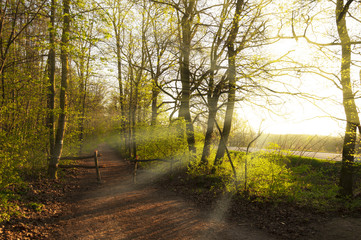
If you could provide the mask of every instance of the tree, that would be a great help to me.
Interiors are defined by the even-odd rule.
[[[79,141],[79,154],[83,153],[82,152],[86,127],[87,113],[89,106],[87,105],[88,99],[90,81],[94,74],[95,69],[92,63],[94,60],[94,48],[97,47],[98,38],[100,34],[96,25],[97,17],[96,12],[92,11],[92,12],[85,13],[78,17],[76,23],[74,20],[73,29],[73,35],[74,43],[72,46],[72,61],[75,63],[77,72],[77,78],[72,81],[76,88],[74,92],[70,92],[70,103],[73,97],[75,103],[73,107],[77,114],[73,118],[75,119],[74,126],[76,123],[79,133],[78,139]],[[85,11],[90,8],[86,5],[81,7],[78,11]]]
[[[351,80],[352,50],[351,46],[354,45],[360,44],[361,42],[357,41],[352,41],[347,27],[346,20],[348,14],[355,19],[349,12],[353,0],[348,0],[345,4],[343,0],[336,0],[334,8],[333,15],[338,36],[333,36],[334,41],[327,43],[320,43],[312,40],[306,35],[310,25],[311,27],[313,17],[307,15],[305,24],[306,24],[303,35],[296,35],[294,28],[292,24],[293,39],[304,38],[308,43],[318,47],[320,53],[322,53],[328,58],[333,58],[326,54],[324,49],[327,48],[329,53],[332,53],[334,59],[340,60],[341,64],[340,70],[341,76],[339,77],[335,72],[326,71],[320,66],[308,66],[308,68],[301,71],[305,72],[315,74],[331,81],[336,87],[342,91],[342,104],[345,114],[345,120],[346,124],[343,142],[342,159],[342,164],[339,183],[341,196],[353,196],[353,172],[355,149],[356,143],[357,127],[361,133],[360,122],[355,99],[356,91],[354,91],[354,81]],[[331,47],[338,47],[341,46],[341,56],[339,59],[339,53],[335,53],[330,50]],[[303,7],[306,8],[307,14],[312,13],[312,7]]]
[[[343,196],[352,196],[353,192],[353,167],[357,132],[357,128],[359,128],[361,134],[360,122],[355,102],[355,97],[352,88],[350,72],[351,60],[351,43],[346,24],[346,14],[353,0],[348,0],[345,5],[343,0],[337,0],[335,11],[337,30],[341,44],[342,51],[341,62],[341,81],[343,96],[343,105],[346,117],[346,125],[342,155],[342,165],[340,177],[340,194]]]
[[[47,109],[48,109],[46,125],[48,129],[49,135],[49,156],[53,155],[55,136],[54,127],[55,117],[54,113],[55,105],[55,82],[56,60],[55,42],[56,28],[55,24],[56,6],[56,0],[52,0],[50,7],[50,24],[49,31],[49,43],[48,62],[47,66],[48,70],[48,78],[49,82],[47,100]]]
[[[211,142],[214,130],[214,126],[216,121],[216,117],[218,109],[218,102],[221,94],[224,88],[226,77],[225,79],[225,75],[222,76],[220,81],[216,84],[216,71],[218,70],[220,63],[218,63],[219,59],[222,55],[224,51],[224,46],[220,49],[222,42],[221,40],[225,38],[225,35],[222,35],[224,26],[229,10],[231,3],[230,1],[226,1],[223,5],[222,10],[220,16],[220,20],[218,24],[218,29],[215,34],[213,38],[210,55],[210,64],[209,81],[206,87],[207,89],[207,102],[209,113],[208,112],[207,125],[203,150],[201,159],[201,163],[206,164],[208,160],[210,154]]]
[[[127,18],[133,7],[135,3],[129,3],[125,6],[120,3],[122,2],[118,0],[116,1],[106,1],[105,4],[109,7],[102,7],[105,18],[105,21],[110,23],[113,32],[115,43],[112,47],[112,51],[115,53],[116,59],[117,74],[117,78],[119,89],[119,99],[121,120],[120,124],[121,128],[120,134],[123,141],[124,150],[127,150],[126,145],[127,145],[126,130],[126,103],[124,93],[124,79],[127,78],[122,76],[123,67],[122,58],[123,55],[122,50],[124,46],[125,30],[127,23]]]
[[[228,37],[226,41],[228,62],[227,76],[228,88],[228,95],[227,106],[224,123],[223,130],[221,135],[221,139],[218,148],[214,163],[216,166],[222,157],[223,157],[226,150],[226,146],[230,132],[231,128],[235,101],[236,85],[236,56],[238,51],[235,47],[235,41],[238,33],[239,27],[239,22],[242,9],[244,4],[244,0],[236,0],[236,7],[234,15],[230,32]]]
[[[189,151],[194,153],[196,152],[193,122],[192,121],[190,111],[191,82],[190,62],[191,44],[193,33],[192,28],[194,19],[196,12],[196,8],[197,0],[183,0],[184,8],[184,12],[181,18],[180,23],[181,27],[180,32],[181,36],[180,47],[180,57],[179,61],[180,67],[180,80],[182,85],[181,94],[180,106],[179,111],[179,117],[185,119],[186,123],[186,128],[187,140],[189,147]]]
[[[67,94],[68,82],[69,62],[68,62],[70,31],[70,24],[71,20],[70,11],[70,0],[63,0],[63,22],[61,42],[60,44],[61,50],[61,78],[60,101],[60,113],[58,118],[58,122],[53,153],[50,159],[48,169],[48,173],[49,177],[56,179],[57,177],[57,170],[60,158],[62,153],[63,147],[63,142],[65,131],[66,126],[67,106]]]
[[[159,95],[163,89],[162,86],[161,79],[166,77],[167,72],[174,64],[176,60],[171,56],[169,52],[171,45],[175,42],[174,37],[175,33],[172,21],[172,14],[164,14],[164,12],[169,12],[170,10],[163,6],[159,6],[153,3],[147,10],[147,14],[149,15],[150,27],[150,32],[144,44],[146,49],[147,63],[148,66],[146,70],[150,73],[152,83],[151,114],[151,125],[156,125],[159,112],[159,109],[165,102],[159,103]]]
[[[246,3],[241,0],[236,0],[235,10],[229,34],[225,41],[225,45],[227,49],[227,55],[228,63],[226,79],[228,85],[227,89],[228,95],[226,106],[225,118],[220,140],[214,162],[214,167],[220,163],[220,159],[224,156],[226,149],[230,132],[231,130],[234,107],[236,101],[237,77],[236,78],[237,70],[237,64],[236,62],[238,53],[246,48],[247,44],[252,45],[251,42],[263,35],[264,23],[261,21],[258,25],[257,21],[260,17],[262,8],[267,5],[270,1],[262,1],[257,5],[252,7],[255,9],[254,15],[249,18],[245,25],[242,25],[245,29],[242,34],[240,42],[236,44],[237,37],[240,27],[240,21],[243,11],[245,11]],[[252,74],[249,74],[248,78],[252,78]],[[265,69],[260,68],[262,72]],[[266,63],[263,67],[267,67]],[[254,85],[257,87],[258,83]]]
[[[198,0],[183,0],[176,3],[173,1],[160,1],[152,0],[152,2],[170,7],[176,10],[178,19],[179,29],[179,68],[181,88],[180,95],[180,104],[178,113],[178,117],[184,119],[186,123],[186,130],[187,140],[190,152],[195,153],[196,151],[195,145],[194,128],[190,110],[191,90],[192,81],[191,77],[190,60],[191,53],[192,49],[192,40],[194,36],[196,29],[194,19],[198,13],[197,10],[197,6]]]
[[[337,36],[329,35],[332,41],[324,43],[313,41],[307,34],[309,29],[312,29],[312,23],[314,22],[315,16],[321,13],[326,13],[330,5],[326,4],[324,8],[317,2],[309,1],[304,4],[304,1],[300,2],[302,7],[298,9],[305,11],[300,16],[305,25],[303,31],[303,35],[297,35],[295,29],[294,23],[296,20],[292,11],[292,37],[287,37],[297,39],[304,38],[310,44],[318,48],[318,52],[323,54],[326,58],[341,62],[340,75],[329,69],[325,70],[322,66],[317,66],[315,62],[311,66],[303,64],[299,71],[301,72],[315,74],[324,78],[332,82],[336,87],[342,91],[342,104],[345,114],[345,119],[346,124],[343,142],[342,160],[342,164],[339,183],[341,196],[353,196],[353,172],[357,130],[357,127],[361,133],[360,122],[357,109],[356,102],[355,102],[357,91],[354,90],[355,82],[351,78],[351,65],[354,64],[351,58],[354,53],[351,46],[355,46],[361,43],[360,41],[353,41],[350,36],[346,23],[346,19],[359,21],[349,10],[353,0],[348,0],[345,4],[343,0],[338,0],[332,3],[331,8],[333,9],[332,16],[335,20],[335,25],[337,32]],[[338,47],[341,46],[341,57],[337,51],[332,51],[331,47]],[[317,6],[321,6],[315,14],[314,11]]]
[[[8,66],[12,66],[14,64],[7,64],[9,59],[10,52],[15,42],[30,25],[36,20],[44,6],[46,1],[41,2],[39,3],[35,1],[30,4],[32,8],[26,9],[25,5],[20,0],[12,2],[2,0],[0,3],[0,64],[1,86],[1,104],[4,105],[6,101],[6,94],[5,71]],[[25,18],[22,16],[26,16],[27,15],[30,17]]]

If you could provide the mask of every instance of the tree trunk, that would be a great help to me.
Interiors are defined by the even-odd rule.
[[[227,105],[223,129],[217,152],[214,163],[214,167],[220,163],[220,159],[223,158],[224,155],[226,151],[226,145],[228,142],[229,135],[231,130],[232,121],[234,109],[235,102],[236,74],[236,69],[235,62],[236,52],[235,52],[233,44],[231,44],[228,48],[228,64],[229,64],[227,76],[228,80],[229,87],[228,92],[228,96]]]
[[[191,30],[191,25],[193,21],[195,5],[195,0],[190,0],[186,7],[185,12],[182,18],[181,23],[182,37],[180,49],[181,54],[180,59],[180,71],[182,87],[181,94],[181,103],[179,111],[179,117],[184,119],[186,122],[186,131],[188,146],[190,152],[195,153],[196,151],[195,144],[194,129],[191,117],[190,110],[190,82],[191,78],[190,73],[190,61],[191,41],[192,37]]]
[[[202,154],[201,161],[202,164],[206,164],[208,163],[208,159],[210,155],[210,151],[212,138],[213,135],[215,122],[217,111],[218,96],[214,96],[216,97],[212,97],[208,103],[209,111],[207,123],[207,130],[205,136],[204,145]]]
[[[154,79],[153,81],[154,81],[152,88],[152,102],[151,107],[152,111],[151,120],[151,125],[154,126],[157,124],[158,108],[157,103],[159,92],[160,94],[159,87],[158,89],[156,82],[157,84],[158,79]]]
[[[209,111],[207,123],[207,130],[205,136],[204,145],[201,160],[201,164],[207,164],[210,153],[211,143],[213,135],[215,122],[216,122],[216,118],[218,107],[218,102],[220,95],[222,83],[221,81],[214,90],[214,74],[216,66],[216,53],[214,52],[211,57],[214,58],[211,63],[211,71],[209,79],[209,84],[208,95],[207,100],[208,98],[208,107]]]
[[[220,140],[216,156],[214,162],[214,167],[220,163],[220,159],[224,156],[226,149],[226,145],[228,142],[228,140],[231,129],[233,115],[235,102],[236,84],[236,61],[235,63],[237,52],[234,45],[238,32],[239,28],[239,17],[241,13],[244,2],[243,0],[237,0],[235,13],[234,15],[230,32],[226,42],[227,47],[228,67],[227,73],[228,89],[228,98],[223,130],[221,136],[221,140]]]
[[[49,137],[49,156],[52,156],[54,148],[54,142],[55,136],[54,125],[55,119],[54,115],[55,101],[55,69],[56,65],[55,44],[55,21],[56,1],[52,0],[51,5],[50,22],[51,26],[49,28],[49,43],[50,47],[48,55],[48,78],[49,84],[48,88],[47,101],[48,114],[46,122],[46,125],[48,129]]]
[[[122,69],[121,52],[121,48],[120,35],[119,30],[116,30],[116,25],[114,25],[114,27],[116,31],[116,44],[117,66],[118,74],[117,79],[118,77],[119,91],[119,100],[121,112],[121,123],[120,121],[121,127],[120,133],[122,142],[121,144],[123,149],[125,150],[127,145],[126,142],[127,142],[126,137],[126,114],[125,107],[124,94],[122,76]]]
[[[68,78],[68,54],[69,50],[68,48],[70,29],[70,0],[63,0],[63,29],[61,41],[61,63],[62,69],[61,78],[60,101],[60,112],[58,120],[58,126],[55,139],[54,150],[49,162],[48,170],[48,174],[50,178],[57,179],[57,170],[63,147],[63,142],[66,125],[67,98]]]
[[[138,98],[138,85],[136,82],[135,87],[134,101],[132,107],[132,147],[133,157],[136,158],[137,156],[137,151],[136,134],[136,118]]]
[[[80,59],[80,87],[81,95],[80,93],[81,99],[80,101],[81,105],[80,128],[79,129],[80,134],[79,135],[79,155],[81,155],[83,150],[84,136],[84,127],[85,123],[86,107],[87,93],[89,74],[91,49],[91,45],[89,45],[89,49],[86,57],[84,53],[83,59]],[[85,58],[87,58],[86,61],[86,67],[85,64]]]
[[[341,82],[343,94],[343,104],[347,121],[343,146],[342,159],[342,166],[340,176],[340,194],[343,196],[353,196],[353,170],[357,127],[360,126],[360,123],[353,93],[352,90],[352,85],[350,77],[351,51],[350,39],[346,25],[345,13],[347,10],[344,6],[343,0],[337,0],[336,7],[336,21],[338,33],[342,46],[341,76]]]
[[[133,106],[134,102],[133,98],[133,91],[134,81],[133,70],[131,62],[129,60],[129,72],[130,70],[129,79],[129,86],[130,90],[129,99],[129,103],[128,120],[129,118],[128,125],[128,142],[127,146],[128,152],[129,157],[132,157],[132,153],[133,147],[132,149],[133,143],[132,135],[133,133],[133,129],[132,125],[133,117]]]

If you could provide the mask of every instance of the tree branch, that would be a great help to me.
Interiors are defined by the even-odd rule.
[[[353,1],[354,0],[348,0],[344,7],[343,6],[343,10],[340,12],[338,17],[337,18],[337,23],[344,17],[350,6]]]

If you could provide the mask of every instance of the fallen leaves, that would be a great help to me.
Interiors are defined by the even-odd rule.
[[[28,184],[25,189],[18,189],[18,190],[22,197],[17,201],[18,209],[18,215],[13,217],[7,222],[0,224],[0,239],[16,240],[19,239],[23,240],[32,239],[49,239],[51,231],[56,227],[56,223],[63,210],[67,207],[65,199],[70,192],[76,191],[79,187],[75,171],[71,169],[67,169],[63,171],[65,176],[62,180],[36,179],[28,179]]]

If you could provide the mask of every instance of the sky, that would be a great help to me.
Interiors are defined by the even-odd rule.
[[[298,90],[323,99],[321,100],[309,100],[284,96],[284,104],[275,109],[273,113],[265,109],[241,103],[236,108],[237,115],[248,122],[256,132],[260,127],[265,133],[288,134],[301,134],[343,136],[345,129],[345,115],[342,103],[342,91],[335,86],[332,82],[324,78],[314,74],[302,74],[297,78],[293,78],[281,77],[281,81],[287,82],[294,86]],[[292,39],[283,39],[272,45],[268,50],[273,57],[281,56],[291,50],[290,59],[303,64],[314,64],[318,65],[323,69],[340,77],[340,67],[341,63],[339,55],[335,58],[325,59],[324,55],[314,45],[310,44],[303,38],[298,38],[298,40]],[[315,4],[313,10],[309,14],[314,16],[306,33],[307,37],[313,41],[320,43],[339,42],[338,40],[334,15],[335,4],[330,1],[325,1],[321,4]],[[284,1],[275,1],[275,8],[277,12],[280,7],[286,15],[280,15],[280,19],[272,19],[273,23],[270,32],[283,36],[292,37],[294,33],[299,36],[304,34],[306,15],[292,3],[286,5]],[[354,53],[359,54],[352,54],[352,60],[355,65],[351,67],[351,79],[355,82],[354,92],[361,92],[360,80],[360,75],[361,63],[361,50],[353,48]],[[360,35],[360,22],[349,17],[347,19],[347,26],[351,40],[358,40]],[[340,50],[341,46],[323,47],[324,51],[331,55]],[[359,15],[361,9],[359,5],[354,5],[350,10],[354,17]],[[289,20],[291,13],[296,15],[293,24]],[[357,99],[358,106],[361,106],[361,101]],[[297,23],[297,19],[303,19]],[[283,27],[280,31],[281,22]],[[292,32],[292,24],[294,28]]]
[[[287,114],[279,116],[275,114],[270,113],[266,110],[256,109],[249,106],[238,106],[236,109],[238,116],[247,121],[252,128],[257,132],[260,128],[264,133],[283,134],[301,134],[333,136],[339,136],[343,134],[344,128],[344,121],[336,120],[328,116],[322,111],[310,104],[309,109],[304,106],[309,104],[305,102],[304,105],[293,103],[288,104],[287,108],[291,108],[293,110]]]
[[[284,134],[297,134],[326,135],[339,136],[344,134],[345,122],[337,119],[344,119],[344,113],[342,105],[342,92],[338,89],[328,80],[313,74],[302,74],[298,79],[283,77],[282,81],[289,82],[289,84],[295,86],[296,90],[307,93],[319,98],[324,98],[321,100],[309,99],[307,100],[302,98],[287,96],[282,96],[284,102],[281,106],[274,108],[274,113],[262,108],[240,103],[236,108],[237,115],[248,122],[256,132],[261,128],[265,133]],[[300,39],[296,41],[292,39],[287,39],[274,44],[270,52],[275,55],[282,55],[291,50],[295,50],[292,53],[292,59],[303,63],[311,61],[315,53],[311,46],[304,40]],[[340,64],[335,63],[336,67]]]

